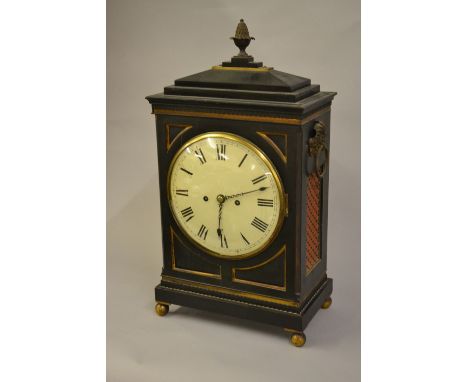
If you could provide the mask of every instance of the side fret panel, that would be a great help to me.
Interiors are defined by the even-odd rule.
[[[321,199],[320,201],[321,193],[321,180],[317,175],[312,175],[308,177],[306,201],[306,274],[309,275],[319,261],[321,256],[320,251],[320,211]]]

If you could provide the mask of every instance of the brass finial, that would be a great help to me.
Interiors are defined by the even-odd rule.
[[[250,37],[249,33],[248,28],[243,19],[240,19],[240,22],[238,23],[234,37],[230,38],[234,40],[235,45],[239,48],[239,52],[237,56],[238,57],[246,57],[250,56],[246,53],[245,49],[249,46],[251,40],[255,40],[255,38],[254,37]]]

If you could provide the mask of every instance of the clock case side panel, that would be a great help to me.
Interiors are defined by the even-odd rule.
[[[328,221],[329,169],[330,171],[329,162],[325,175],[321,178],[316,177],[312,172],[314,158],[308,155],[308,142],[309,138],[314,136],[314,123],[321,122],[326,126],[325,133],[325,143],[330,150],[330,110],[318,115],[314,119],[303,125],[302,134],[302,146],[304,149],[302,159],[302,199],[301,236],[302,240],[301,245],[301,301],[305,299],[327,279],[327,243]],[[313,175],[316,179],[320,179],[319,196],[319,229],[318,233],[319,245],[319,260],[313,265],[312,269],[308,270],[307,261],[307,231],[308,220],[307,216],[308,212],[308,203],[310,179]]]
[[[301,164],[296,162],[297,143],[300,138],[300,127],[245,121],[220,120],[209,118],[157,115],[157,126],[159,171],[163,240],[163,248],[164,264],[163,275],[180,278],[210,285],[215,285],[238,290],[293,300],[297,299],[296,258],[295,254],[299,252],[297,237],[297,227],[295,223],[300,216],[296,217],[297,208],[290,210],[277,237],[270,246],[262,253],[251,258],[236,260],[227,260],[216,258],[205,253],[184,240],[185,247],[184,256],[190,256],[194,254],[202,259],[213,264],[219,264],[221,268],[221,278],[207,277],[194,273],[181,272],[173,269],[173,260],[171,250],[171,228],[175,231],[179,237],[183,237],[174,220],[168,204],[167,191],[167,183],[168,169],[174,155],[183,144],[195,136],[203,133],[217,131],[228,132],[242,136],[256,145],[270,158],[278,172],[282,181],[289,204],[295,205],[299,196],[294,194],[297,171]],[[280,251],[284,244],[286,248],[285,259],[286,265],[285,290],[274,289],[261,287],[253,283],[242,283],[233,281],[233,268],[248,268],[256,265],[270,258]],[[270,142],[268,136],[275,138],[275,134],[279,136],[283,135],[287,143],[285,149],[288,160],[285,164],[275,145]],[[167,144],[168,124],[176,126],[185,126],[189,127],[171,142],[169,150]],[[273,286],[278,281],[272,279]]]

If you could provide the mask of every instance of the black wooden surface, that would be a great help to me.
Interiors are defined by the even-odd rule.
[[[270,91],[291,92],[307,86],[311,84],[310,79],[275,70],[257,71],[219,70],[211,69],[179,79],[175,81],[175,86],[191,86],[212,88],[264,91]]]

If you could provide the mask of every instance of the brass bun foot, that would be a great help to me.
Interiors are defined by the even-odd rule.
[[[157,303],[155,307],[155,312],[160,316],[166,316],[169,311],[169,305],[167,304],[161,303]]]
[[[332,302],[332,301],[331,297],[330,297],[326,299],[323,303],[321,308],[323,309],[327,309],[331,306]]]
[[[306,340],[306,338],[305,334],[301,332],[299,332],[291,334],[290,339],[291,344],[292,344],[297,347],[301,347],[305,344]]]

